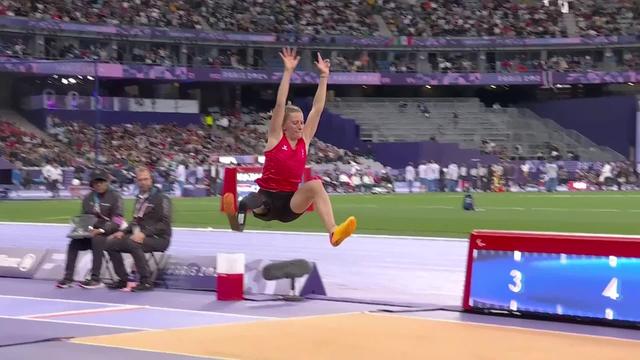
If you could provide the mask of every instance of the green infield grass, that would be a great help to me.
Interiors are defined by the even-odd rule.
[[[640,193],[599,192],[595,193],[482,193],[474,195],[478,211],[466,212],[462,210],[462,194],[444,193],[440,194],[349,195],[331,196],[336,219],[339,223],[351,214],[358,218],[358,234],[371,234],[450,237],[463,238],[475,229],[516,230],[624,234],[640,234]],[[43,200],[39,201],[0,201],[0,221],[12,222],[65,223],[80,211],[80,200]],[[219,212],[219,198],[187,198],[173,200],[174,227],[218,228],[227,228],[226,217]],[[293,223],[263,222],[252,218],[248,219],[247,229],[264,230],[322,232],[323,228],[319,219],[315,213],[308,213]],[[131,218],[132,200],[127,200],[125,207],[127,218]]]

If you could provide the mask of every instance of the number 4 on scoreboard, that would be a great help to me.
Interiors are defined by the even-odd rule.
[[[618,279],[615,277],[610,280],[610,281],[602,293],[603,296],[610,298],[617,301],[620,295],[618,291]]]

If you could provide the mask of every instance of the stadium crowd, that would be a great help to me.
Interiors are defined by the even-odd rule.
[[[405,182],[415,190],[433,192],[456,192],[463,191],[504,192],[537,191],[541,189],[552,192],[560,189],[569,190],[577,189],[582,190],[637,190],[640,186],[640,178],[637,170],[631,162],[589,163],[570,163],[549,159],[547,160],[513,161],[501,161],[492,165],[479,163],[471,164],[462,164],[450,163],[441,165],[434,161],[424,161],[416,167],[411,163],[398,173],[399,179]]]
[[[518,1],[500,0],[479,2],[479,8],[465,7],[467,2],[460,0],[451,1],[437,0],[408,2],[396,0],[384,2],[382,15],[387,25],[392,32],[397,35],[430,36],[438,37],[451,36],[506,36],[529,37],[552,36],[559,37],[566,35],[562,30],[560,9],[556,6],[544,6],[543,2],[527,3]]]
[[[596,64],[591,56],[553,55],[547,61],[541,60],[531,60],[523,56],[510,59],[506,59],[496,62],[496,69],[498,72],[511,73],[517,73],[535,71],[553,70],[561,72],[570,71],[589,71],[597,69],[602,64]]]
[[[33,133],[24,130],[7,121],[0,120],[0,156],[4,157],[10,161],[20,163],[24,166],[44,166],[46,160],[53,156],[62,164],[72,164],[75,154],[68,149],[65,144],[45,139]]]
[[[100,132],[102,153],[100,163],[133,163],[137,165],[153,166],[166,160],[175,161],[191,160],[202,163],[208,162],[211,156],[261,154],[266,131],[264,124],[267,113],[250,113],[245,116],[236,118],[231,115],[223,115],[215,126],[211,128],[194,125],[183,127],[172,124],[143,126],[136,124],[115,125],[102,128]],[[60,143],[68,146],[78,155],[84,154],[85,163],[95,162],[93,147],[96,128],[83,123],[66,123],[54,116],[48,118],[48,133]],[[315,139],[310,146],[310,162],[315,163],[323,163],[339,161],[353,161],[357,158],[348,152]]]
[[[538,37],[549,36],[556,37],[567,36],[560,5],[554,0],[527,2],[512,0],[489,0],[476,3],[479,7],[467,6],[467,2],[460,0],[454,1],[430,0],[425,1],[384,1],[382,14],[388,27],[395,35],[434,36],[497,36]],[[633,0],[616,0],[604,3],[593,0],[570,3],[569,12],[575,14],[578,36],[600,36],[633,34],[637,33],[640,10]]]
[[[109,164],[115,181],[121,185],[132,184],[134,167],[143,165],[152,169],[157,176],[168,182],[176,180],[176,171],[181,164],[188,173],[191,169],[196,175],[219,165],[219,156],[244,155],[258,155],[262,153],[266,134],[265,120],[270,115],[266,113],[246,113],[241,116],[223,115],[214,126],[191,125],[183,127],[172,124],[143,126],[136,124],[126,124],[101,127],[99,133],[100,150],[96,156],[96,128],[85,123],[65,122],[54,116],[48,116],[47,124],[48,139],[26,131],[7,121],[0,121],[0,156],[23,167],[43,167],[54,162],[61,166],[75,168],[75,178],[83,180],[97,164]],[[310,145],[309,164],[359,164],[363,158],[314,138]],[[191,181],[185,177],[184,182],[202,185],[205,178],[201,176]]]
[[[262,0],[236,1],[206,0],[134,0],[130,1],[110,0],[101,1],[81,0],[50,0],[46,2],[32,2],[31,7],[25,6],[21,1],[5,0],[0,8],[0,15],[23,16],[39,19],[50,19],[88,23],[99,23],[196,29],[238,32],[264,32],[279,33],[353,35],[371,35],[377,32],[376,24],[371,19],[373,7],[366,2],[355,0],[344,2],[297,0],[284,0],[266,1]]]
[[[604,2],[593,0],[582,0],[578,3],[574,3],[573,9],[575,14],[577,27],[581,36],[598,36],[621,35],[635,35],[640,29],[640,8],[634,0],[615,0]]]
[[[186,60],[182,60],[180,54],[164,46],[153,45],[147,49],[140,47],[132,47],[130,55],[125,55],[117,44],[111,47],[93,44],[52,43],[45,48],[45,59],[86,60],[115,63],[133,63],[151,65],[171,66],[184,64],[199,67],[245,69],[261,69],[271,67],[261,55],[255,55],[249,59],[235,51],[220,49],[216,55],[196,55],[187,49]],[[504,73],[517,73],[550,70],[561,71],[588,71],[601,69],[603,65],[602,61],[596,62],[592,56],[577,52],[560,55],[550,54],[546,61],[534,57],[540,54],[522,54],[511,57],[501,57],[492,61],[487,61],[488,70]],[[372,56],[366,51],[355,53],[336,51],[332,63],[333,70],[341,72],[373,72],[412,73],[417,71],[417,61],[408,55],[396,54],[392,61],[387,60],[387,52],[376,53]],[[478,71],[479,61],[476,53],[439,53],[430,60],[432,72],[447,73],[462,73]],[[0,44],[0,56],[19,58],[34,58],[22,39],[4,39]],[[627,51],[617,57],[618,67],[622,70],[637,69],[640,64],[638,53],[631,51]]]
[[[570,181],[583,183],[590,190],[617,190],[638,189],[640,177],[631,163],[580,163],[577,168],[569,169],[562,160],[544,161],[552,158],[541,153],[539,159],[526,161],[504,160],[494,165],[472,164],[438,164],[434,162],[425,162],[414,168],[412,163],[401,171],[383,167],[371,168],[362,157],[315,139],[309,150],[310,163],[322,178],[330,192],[341,193],[361,192],[386,193],[395,191],[394,181],[415,181],[414,189],[425,191],[521,191],[545,187],[552,192],[558,187],[566,187]],[[141,165],[149,166],[161,184],[168,184],[170,191],[176,183],[183,189],[184,185],[203,186],[211,189],[210,193],[215,195],[219,191],[225,165],[219,162],[220,156],[235,154],[260,154],[263,144],[259,139],[264,138],[264,125],[258,125],[267,114],[252,114],[251,124],[237,121],[235,126],[208,128],[200,126],[178,127],[174,125],[154,125],[146,127],[128,124],[102,128],[100,162],[108,165],[113,181],[121,188],[134,184],[134,168]],[[96,165],[94,150],[95,128],[81,123],[64,123],[52,116],[48,131],[50,140],[25,131],[6,121],[0,121],[0,156],[14,162],[18,168],[59,166],[74,169],[73,178],[85,181]],[[47,182],[29,178],[27,185]],[[551,177],[553,187],[547,188]]]
[[[24,1],[4,0],[0,5],[0,15],[18,16],[88,23],[100,23],[241,32],[293,33],[311,35],[347,35],[366,36],[377,35],[382,32],[372,15],[380,15],[393,35],[430,36],[508,36],[529,37],[552,36],[558,37],[567,35],[560,6],[557,0],[526,2],[514,0],[487,0],[478,2],[434,0],[352,0],[339,2],[300,0],[259,0],[237,1],[211,0],[132,0],[128,1],[112,0],[67,0],[31,1],[29,6],[25,6]],[[585,0],[578,3],[571,2],[568,10],[575,15],[578,34],[585,36],[633,34],[638,30],[639,8],[634,5],[634,0],[615,0],[604,3],[593,0]]]

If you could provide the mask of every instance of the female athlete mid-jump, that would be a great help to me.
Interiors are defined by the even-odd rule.
[[[320,74],[319,82],[313,105],[306,122],[300,108],[286,104],[291,77],[300,59],[294,49],[285,48],[280,54],[284,64],[284,73],[278,90],[276,104],[270,121],[265,150],[265,161],[261,178],[256,180],[260,190],[243,198],[236,210],[234,194],[226,193],[223,198],[223,210],[227,214],[232,230],[243,231],[247,212],[251,211],[255,217],[264,221],[277,220],[283,222],[290,222],[298,218],[313,204],[329,234],[331,245],[338,246],[348,237],[354,233],[356,228],[356,219],[352,216],[348,218],[341,225],[336,225],[330,200],[320,179],[313,179],[300,185],[305,167],[309,145],[316,132],[325,103],[330,65],[329,61],[322,58],[318,52],[315,64]]]

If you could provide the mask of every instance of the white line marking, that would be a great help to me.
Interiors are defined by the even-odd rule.
[[[601,209],[595,208],[591,209],[587,208],[537,208],[539,207],[533,208],[509,207],[485,207],[485,209],[494,210],[523,210],[546,211],[563,211],[582,212],[580,211],[587,212],[620,212],[624,211],[633,212],[640,212],[640,210],[633,210],[611,209]]]
[[[18,225],[47,226],[67,227],[71,227],[71,225],[70,224],[52,223],[45,223],[25,222],[0,222],[0,225]]]
[[[193,326],[189,326],[165,329],[150,329],[144,333],[153,333],[189,329],[214,328],[233,326],[245,326],[260,323],[262,322],[242,323],[234,323],[212,324]],[[282,318],[275,318],[264,320],[269,322],[274,321],[286,321],[301,320],[336,316],[340,316],[358,314],[363,314],[366,312],[348,312],[344,313],[337,313],[314,315],[296,317]],[[69,341],[76,343],[97,346],[103,346],[146,351],[161,353],[164,351],[156,351],[149,349],[141,349],[130,347],[125,347],[114,345],[107,345],[97,344],[86,341],[81,338],[76,338]],[[91,336],[91,338],[107,338],[114,334],[109,335],[105,335]],[[228,358],[212,355],[214,359],[222,359],[237,360],[234,358]],[[165,352],[167,353],[180,355],[197,356],[186,353]],[[204,358],[211,358],[204,356],[200,356]],[[125,334],[116,334],[119,335],[127,335]],[[135,336],[139,335],[137,332]]]
[[[639,237],[635,235],[613,234],[601,234],[587,233],[555,232],[533,231],[502,230],[480,229],[476,229],[473,231],[493,232],[504,233],[523,234],[546,235],[555,235],[587,237],[610,237],[623,238],[635,241],[638,241]]]
[[[367,234],[355,234],[351,237],[375,238],[394,239],[423,240],[440,241],[458,241],[467,242],[468,238],[438,237],[410,236],[394,235]],[[285,231],[259,230],[245,230],[244,233],[268,234],[287,235],[314,235],[326,237],[328,233],[320,232]],[[204,232],[217,232],[232,233],[231,229],[207,228],[172,227],[174,230]],[[17,222],[0,222],[0,225],[15,225],[20,226],[24,225],[35,226],[60,226],[68,227],[71,226],[67,224],[51,223]]]
[[[608,336],[585,334],[582,333],[566,332],[554,330],[549,330],[533,328],[521,327],[509,325],[491,324],[472,321],[449,319],[443,319],[424,317],[404,315],[401,315],[397,313],[381,313],[367,312],[367,314],[386,317],[398,317],[412,319],[417,319],[425,321],[433,321],[471,325],[486,327],[493,327],[510,329],[535,332],[548,333],[558,335],[558,334],[570,336],[578,336],[592,338],[597,338],[629,342],[638,343],[640,340],[620,338]]]
[[[68,221],[69,217],[70,216],[57,216],[55,217],[47,217],[43,219],[46,220],[50,220],[67,219]]]
[[[19,316],[18,318],[26,319],[35,318],[44,318],[55,317],[70,316],[88,314],[93,314],[117,311],[128,310],[141,309],[145,308],[144,306],[130,305],[124,305],[126,306],[112,307],[108,307],[93,309],[74,310],[58,312],[27,315]]]
[[[384,205],[368,204],[359,204],[348,203],[344,204],[333,204],[334,208],[338,207],[353,208],[378,208],[383,206]]]
[[[265,322],[278,322],[282,321],[303,320],[319,318],[338,316],[360,314],[367,313],[362,311],[352,311],[348,312],[338,312],[326,314],[323,314],[300,316],[277,318],[272,318],[257,322],[238,322],[215,324],[205,324],[193,326],[189,326],[179,327],[164,329],[152,329],[148,332],[157,332],[177,330],[190,329],[207,328],[212,327],[219,328],[217,327],[237,326],[262,323]],[[98,335],[101,336],[110,336],[108,335]]]
[[[541,197],[552,198],[601,198],[636,197],[640,197],[637,191],[633,192],[624,192],[617,194],[606,194],[603,192],[599,194],[598,193],[584,194],[575,193],[569,194],[557,194],[535,193],[510,193],[512,197],[526,197],[537,198]],[[485,193],[483,193],[476,193],[481,195]]]
[[[527,209],[520,207],[485,207],[485,209],[494,210],[518,210],[520,211],[527,210]]]
[[[531,208],[531,210],[538,211],[570,211],[570,209],[562,208]]]
[[[176,312],[192,313],[197,314],[201,314],[205,315],[206,314],[226,316],[242,318],[267,319],[266,320],[280,319],[278,317],[264,316],[254,315],[250,315],[231,313],[214,312],[193,310],[173,308],[158,307],[152,306],[145,306],[145,308],[154,310],[158,310]]]
[[[111,328],[122,329],[137,330],[146,331],[151,330],[155,329],[146,328],[134,327],[118,325],[113,325],[93,323],[60,320],[50,319],[32,318],[26,319],[18,318],[20,317],[0,315],[0,318],[7,319],[14,319],[19,320],[34,321],[47,322],[68,324],[93,326]]]
[[[218,356],[213,356],[199,355],[187,353],[168,351],[161,351],[142,348],[131,347],[127,346],[123,346],[100,344],[95,344],[90,342],[86,342],[82,340],[82,338],[71,339],[70,342],[78,344],[100,347],[114,348],[131,350],[147,352],[159,354],[167,354],[185,356],[193,357],[197,358],[223,360],[240,360],[239,358],[235,358]]]
[[[419,208],[430,209],[453,209],[456,207],[451,206],[447,206],[431,205],[417,205],[413,207]]]
[[[230,313],[215,312],[191,310],[171,308],[151,306],[140,305],[141,308],[155,310],[179,312],[184,312],[207,315],[215,315],[244,318],[267,319],[279,319],[276,317],[269,317],[265,316],[249,315]],[[128,304],[124,304],[101,302],[74,300],[60,299],[46,298],[22,296],[6,295],[0,295],[0,298],[8,298],[21,299],[45,301],[72,303],[92,304],[116,306],[129,306]]]

